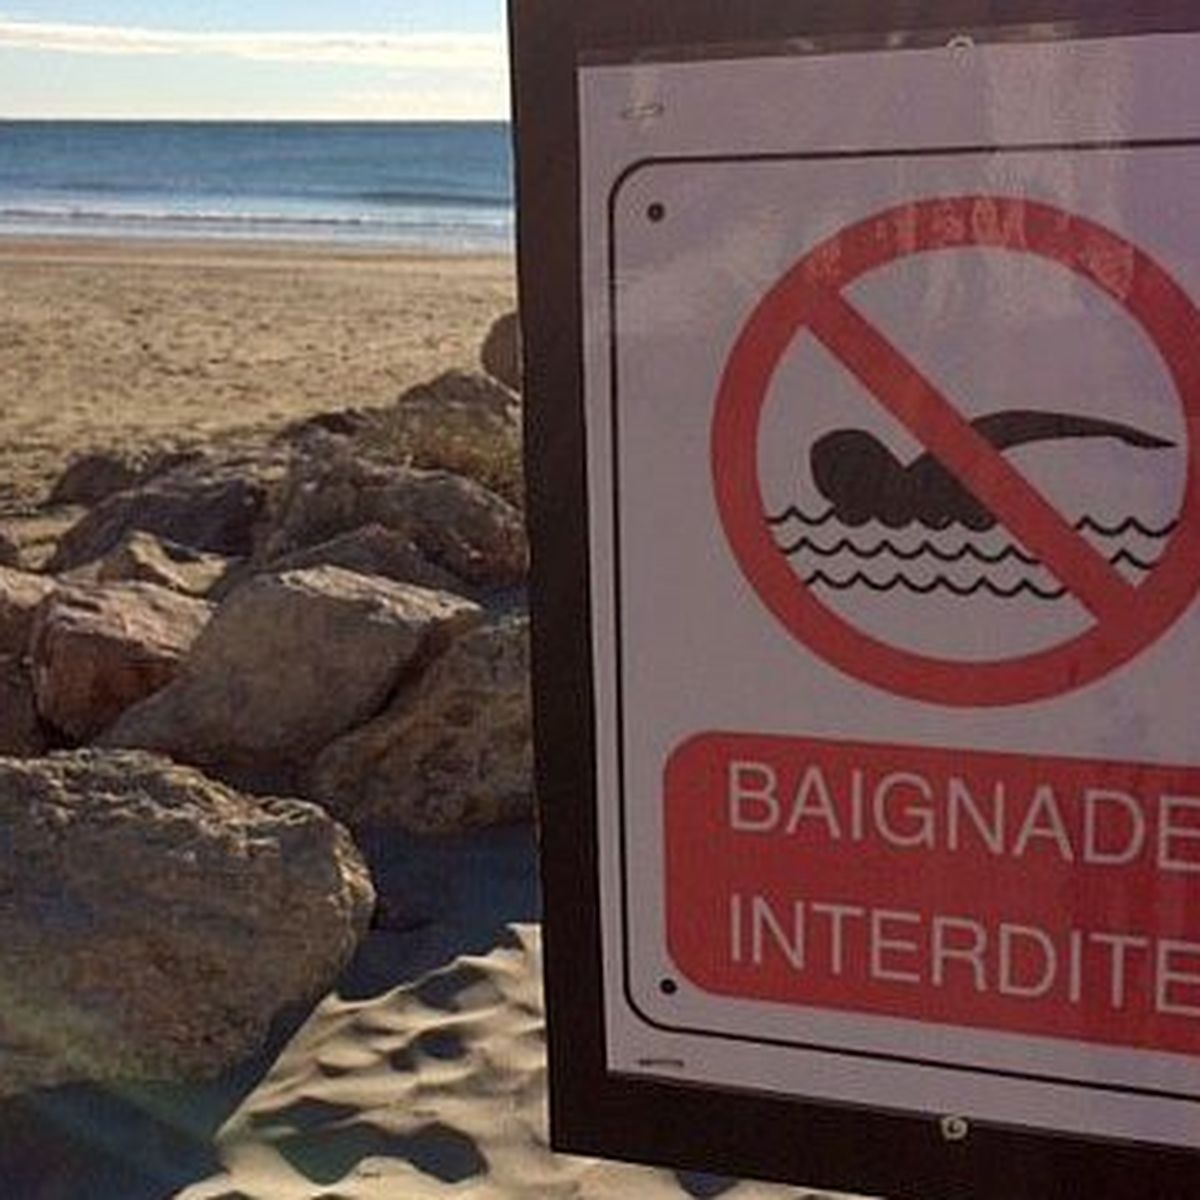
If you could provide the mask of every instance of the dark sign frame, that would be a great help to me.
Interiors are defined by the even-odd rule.
[[[1188,0],[1120,0],[509,0],[517,161],[519,280],[524,344],[528,509],[533,558],[534,696],[545,910],[544,927],[553,1145],[563,1151],[917,1200],[1069,1200],[1151,1200],[1189,1194],[1200,1186],[1200,1155],[1167,1147],[1049,1134],[974,1121],[961,1141],[948,1136],[937,1118],[618,1076],[606,1069],[602,986],[583,385],[577,79],[580,61],[675,58],[700,45],[722,54],[802,36],[861,46],[902,30],[914,44],[927,44],[959,31],[983,39],[1057,36],[1085,36],[1200,31],[1200,9]]]

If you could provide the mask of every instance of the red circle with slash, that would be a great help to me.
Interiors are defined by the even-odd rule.
[[[727,540],[758,596],[796,639],[844,673],[898,695],[953,706],[1003,706],[1059,696],[1097,680],[1132,659],[1162,636],[1190,606],[1200,586],[1200,313],[1182,287],[1144,251],[1094,221],[1039,202],[1005,196],[967,195],[923,200],[878,213],[830,237],[798,261],[759,303],[741,330],[722,375],[712,430],[711,458],[716,499]],[[1137,586],[1129,583],[1003,455],[982,437],[922,372],[844,297],[845,288],[867,273],[918,253],[995,249],[1038,256],[1085,279],[1119,303],[1151,340],[1175,386],[1187,428],[1187,470],[1183,504],[1174,530],[1152,572]],[[766,516],[757,459],[759,430],[768,387],[786,351],[801,332],[813,334],[1069,591],[1094,617],[1087,630],[1048,648],[1019,656],[986,661],[943,659],[914,653],[864,632],[822,601],[794,572],[775,544]]]

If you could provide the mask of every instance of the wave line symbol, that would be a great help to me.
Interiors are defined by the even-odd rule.
[[[1169,536],[1177,527],[1179,522],[1176,517],[1157,527],[1143,524],[1134,516],[1127,517],[1121,522],[1109,525],[1089,516],[1085,516],[1075,523],[1075,529],[1082,531],[1090,531],[1106,537],[1116,537],[1132,531],[1150,539],[1159,539]]]
[[[769,525],[776,526],[794,519],[812,528],[820,528],[833,519],[836,511],[832,506],[816,516],[805,513],[795,505],[790,505],[775,515],[766,514],[766,520]]]
[[[947,564],[958,563],[969,557],[989,565],[997,565],[1011,559],[1032,567],[1041,566],[1039,560],[1023,551],[1015,545],[1009,544],[993,554],[967,542],[954,551],[947,551],[928,541],[922,542],[912,549],[905,549],[885,538],[872,547],[860,547],[847,537],[841,538],[831,546],[825,547],[803,534],[797,541],[787,546],[779,546],[780,552],[789,557],[806,551],[825,559],[847,552],[862,560],[874,560],[887,553],[904,562],[918,561],[925,555]]]
[[[1098,518],[1086,515],[1076,521],[1073,527],[1080,532],[1092,532],[1104,537],[1116,537],[1132,532],[1151,539],[1160,539],[1169,536],[1179,526],[1178,518],[1170,519],[1158,526],[1143,523],[1137,517],[1132,515],[1113,523],[1107,523]],[[836,511],[832,506],[815,515],[806,513],[796,505],[790,504],[778,513],[764,516],[769,526],[776,527],[792,519],[810,528],[821,528],[836,518]]]
[[[819,568],[804,579],[808,585],[823,585],[833,590],[843,591],[862,586],[882,594],[900,587],[919,595],[929,595],[938,590],[948,591],[957,596],[967,598],[984,591],[1000,599],[1012,599],[1023,593],[1028,593],[1038,599],[1049,601],[1061,599],[1068,594],[1066,587],[1044,588],[1030,580],[1023,579],[1009,587],[998,585],[982,575],[970,585],[963,585],[943,575],[936,575],[927,583],[923,584],[899,573],[884,581],[877,581],[864,572],[856,571],[844,579],[829,575]]]
[[[945,564],[956,564],[968,558],[987,565],[998,565],[1011,560],[1036,569],[1042,566],[1039,560],[1012,543],[992,553],[966,542],[954,551],[947,551],[926,540],[910,550],[898,546],[886,538],[871,547],[861,547],[848,538],[842,538],[829,547],[824,546],[803,534],[796,542],[778,548],[787,558],[806,552],[820,558],[832,558],[847,552],[859,560],[872,561],[888,554],[903,562],[916,562],[927,556]],[[1158,563],[1158,558],[1144,559],[1128,548],[1120,548],[1106,559],[1111,565],[1118,566],[1124,563],[1143,572],[1151,571]]]

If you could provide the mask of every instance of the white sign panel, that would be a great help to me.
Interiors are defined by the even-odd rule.
[[[581,73],[586,382],[608,1053],[613,1071],[1104,1136],[1200,1147],[1200,721],[1192,698],[1200,667],[1200,104],[1195,100],[1200,38],[1166,37],[584,68]]]

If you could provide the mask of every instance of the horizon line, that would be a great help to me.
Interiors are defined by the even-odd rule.
[[[253,115],[219,116],[155,114],[144,115],[12,115],[0,113],[0,123],[32,122],[149,123],[157,122],[184,123],[236,123],[383,124],[421,124],[478,123],[511,124],[511,115],[486,116],[432,115],[414,116],[331,115],[325,116],[286,115]]]

